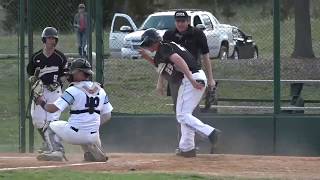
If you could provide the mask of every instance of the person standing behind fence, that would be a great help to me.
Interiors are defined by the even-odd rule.
[[[182,73],[183,75],[180,87],[178,93],[176,111],[176,117],[181,126],[181,136],[179,144],[179,152],[176,152],[177,155],[185,157],[195,157],[196,153],[194,139],[195,133],[198,133],[207,137],[212,144],[212,150],[216,147],[217,142],[220,135],[221,131],[204,123],[193,115],[192,114],[194,110],[199,103],[207,85],[207,79],[204,72],[188,50],[181,46],[173,42],[166,43],[162,41],[162,39],[155,29],[148,29],[142,34],[141,52],[146,49],[152,52],[156,52],[154,59],[146,59],[152,64],[156,66],[159,74],[159,77],[157,86],[161,86],[163,79],[165,79],[169,81],[176,78],[175,74]]]
[[[74,21],[73,25],[75,29],[77,39],[78,49],[79,54],[81,57],[85,57],[86,55],[84,48],[87,42],[87,12],[85,12],[85,5],[83,4],[79,4],[78,9],[78,13],[76,13],[74,17]]]
[[[207,72],[208,80],[208,87],[212,89],[215,85],[215,82],[213,78],[211,63],[209,56],[209,50],[206,37],[203,31],[190,25],[190,16],[188,16],[187,12],[182,10],[176,11],[174,16],[175,20],[175,24],[176,28],[175,29],[166,31],[162,39],[166,42],[170,42],[172,41],[184,47],[192,54],[198,65],[202,66],[201,57],[202,56],[204,66]],[[177,98],[178,90],[180,84],[169,83],[170,91],[171,95],[175,103]]]
[[[208,80],[208,88],[212,90],[215,86],[215,82],[213,76],[211,62],[209,58],[209,50],[206,37],[203,31],[190,25],[190,17],[185,10],[179,10],[174,13],[175,23],[175,29],[166,31],[163,37],[163,42],[174,42],[184,47],[192,54],[193,58],[200,67],[202,66],[201,57],[202,56],[204,65],[207,72]],[[170,94],[172,98],[174,106],[173,107],[174,111],[176,111],[176,104],[178,95],[178,91],[181,84],[181,78],[175,78],[175,80],[168,81],[168,85]],[[141,55],[146,59],[151,59],[145,51],[141,51]],[[200,110],[199,105],[192,114],[199,114]],[[178,123],[178,139],[180,139],[180,128]]]
[[[46,27],[43,31],[41,36],[43,44],[43,49],[33,54],[31,59],[27,66],[27,71],[31,85],[38,83],[44,84],[44,89],[43,96],[47,103],[51,103],[58,99],[62,93],[61,87],[62,83],[61,79],[65,74],[67,70],[67,59],[63,53],[55,49],[58,42],[58,31],[53,27]],[[39,151],[40,153],[48,150],[48,144],[46,140],[43,128],[48,122],[58,120],[61,114],[60,110],[54,113],[49,113],[43,110],[40,106],[35,104],[35,102],[32,102],[31,109],[31,113],[33,124],[38,130],[43,140],[43,147]]]

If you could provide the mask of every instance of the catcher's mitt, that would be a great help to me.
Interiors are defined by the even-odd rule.
[[[36,81],[31,88],[31,93],[34,101],[36,101],[38,97],[43,96],[44,91],[44,87],[43,83],[40,79]]]

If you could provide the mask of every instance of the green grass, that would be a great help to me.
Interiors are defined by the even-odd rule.
[[[234,177],[212,176],[206,176],[190,174],[180,174],[152,173],[145,173],[137,172],[139,173],[134,172],[130,173],[120,173],[98,172],[84,172],[65,170],[35,170],[31,171],[16,171],[2,172],[0,175],[0,180],[7,180],[11,179],[18,180],[23,180],[27,179],[40,180],[44,179],[49,180],[63,179],[66,180],[108,180],[128,180],[126,179],[135,180],[237,180],[254,179],[258,179],[262,180],[262,178],[244,178]]]

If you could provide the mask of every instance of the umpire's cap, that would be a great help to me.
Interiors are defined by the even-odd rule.
[[[69,72],[70,74],[74,74],[78,70],[82,71],[87,74],[92,75],[93,73],[93,71],[91,69],[92,67],[89,62],[85,59],[81,58],[78,58],[72,61],[70,66],[69,68]]]
[[[189,18],[189,16],[186,11],[182,10],[177,10],[174,15],[175,20],[188,20]]]
[[[147,29],[143,34],[142,37],[142,41],[140,45],[142,47],[149,47],[153,44],[162,40],[162,38],[156,30],[157,29],[151,28]]]
[[[43,31],[41,35],[41,36],[43,43],[45,43],[45,39],[49,37],[52,37],[56,39],[57,41],[58,39],[58,32],[56,28],[52,27],[46,27]]]
[[[78,5],[79,10],[80,9],[84,9],[85,8],[85,4],[82,3]]]

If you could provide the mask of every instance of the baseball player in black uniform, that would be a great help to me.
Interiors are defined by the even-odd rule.
[[[176,29],[166,31],[163,37],[163,42],[174,42],[182,46],[188,50],[192,54],[193,58],[198,66],[200,67],[202,66],[201,55],[203,60],[203,65],[205,66],[207,77],[208,75],[208,89],[212,90],[215,86],[215,81],[213,80],[213,76],[211,62],[209,56],[209,50],[206,37],[202,30],[194,27],[190,26],[190,16],[188,16],[187,12],[183,10],[177,10],[174,15]],[[181,84],[181,79],[176,79],[173,81],[168,81],[168,85],[169,91],[173,101],[174,107],[173,105],[174,112],[176,109],[176,104],[178,95],[178,91]],[[196,117],[200,112],[200,108],[198,105],[193,113]],[[146,53],[142,51],[142,56],[146,58],[146,59],[150,59]],[[179,130],[178,131],[178,137],[180,137]],[[162,89],[158,91],[163,91]],[[178,129],[180,129],[179,124]]]
[[[157,33],[155,29],[147,29],[142,36],[142,40],[141,47],[146,49],[152,52],[156,52],[154,59],[148,58],[147,60],[157,67],[159,75],[158,86],[162,86],[164,79],[171,81],[175,81],[179,78],[182,78],[178,93],[176,111],[176,117],[181,126],[181,136],[179,144],[179,152],[176,154],[185,157],[195,157],[196,153],[194,140],[195,132],[199,133],[208,137],[213,147],[215,146],[221,131],[201,122],[199,119],[191,114],[200,101],[207,85],[207,81],[206,76],[200,65],[194,60],[194,58],[188,50],[181,46],[173,42],[163,42],[161,36]],[[178,74],[183,74],[182,77]]]
[[[31,84],[34,84],[38,79],[42,83],[44,87],[43,96],[47,103],[52,103],[62,95],[61,84],[62,86],[61,78],[66,71],[67,67],[67,59],[63,53],[55,49],[58,42],[58,31],[53,27],[46,27],[43,31],[41,36],[43,44],[43,49],[40,50],[32,55],[31,61],[28,64],[27,68],[27,72],[30,77]],[[49,113],[43,110],[41,106],[37,105],[33,102],[31,106],[31,113],[33,124],[38,130],[40,134],[44,141],[43,146],[39,151],[44,151],[48,150],[48,149],[44,133],[42,131],[43,127],[47,124],[47,122],[58,120],[61,114],[60,111],[53,113]]]

